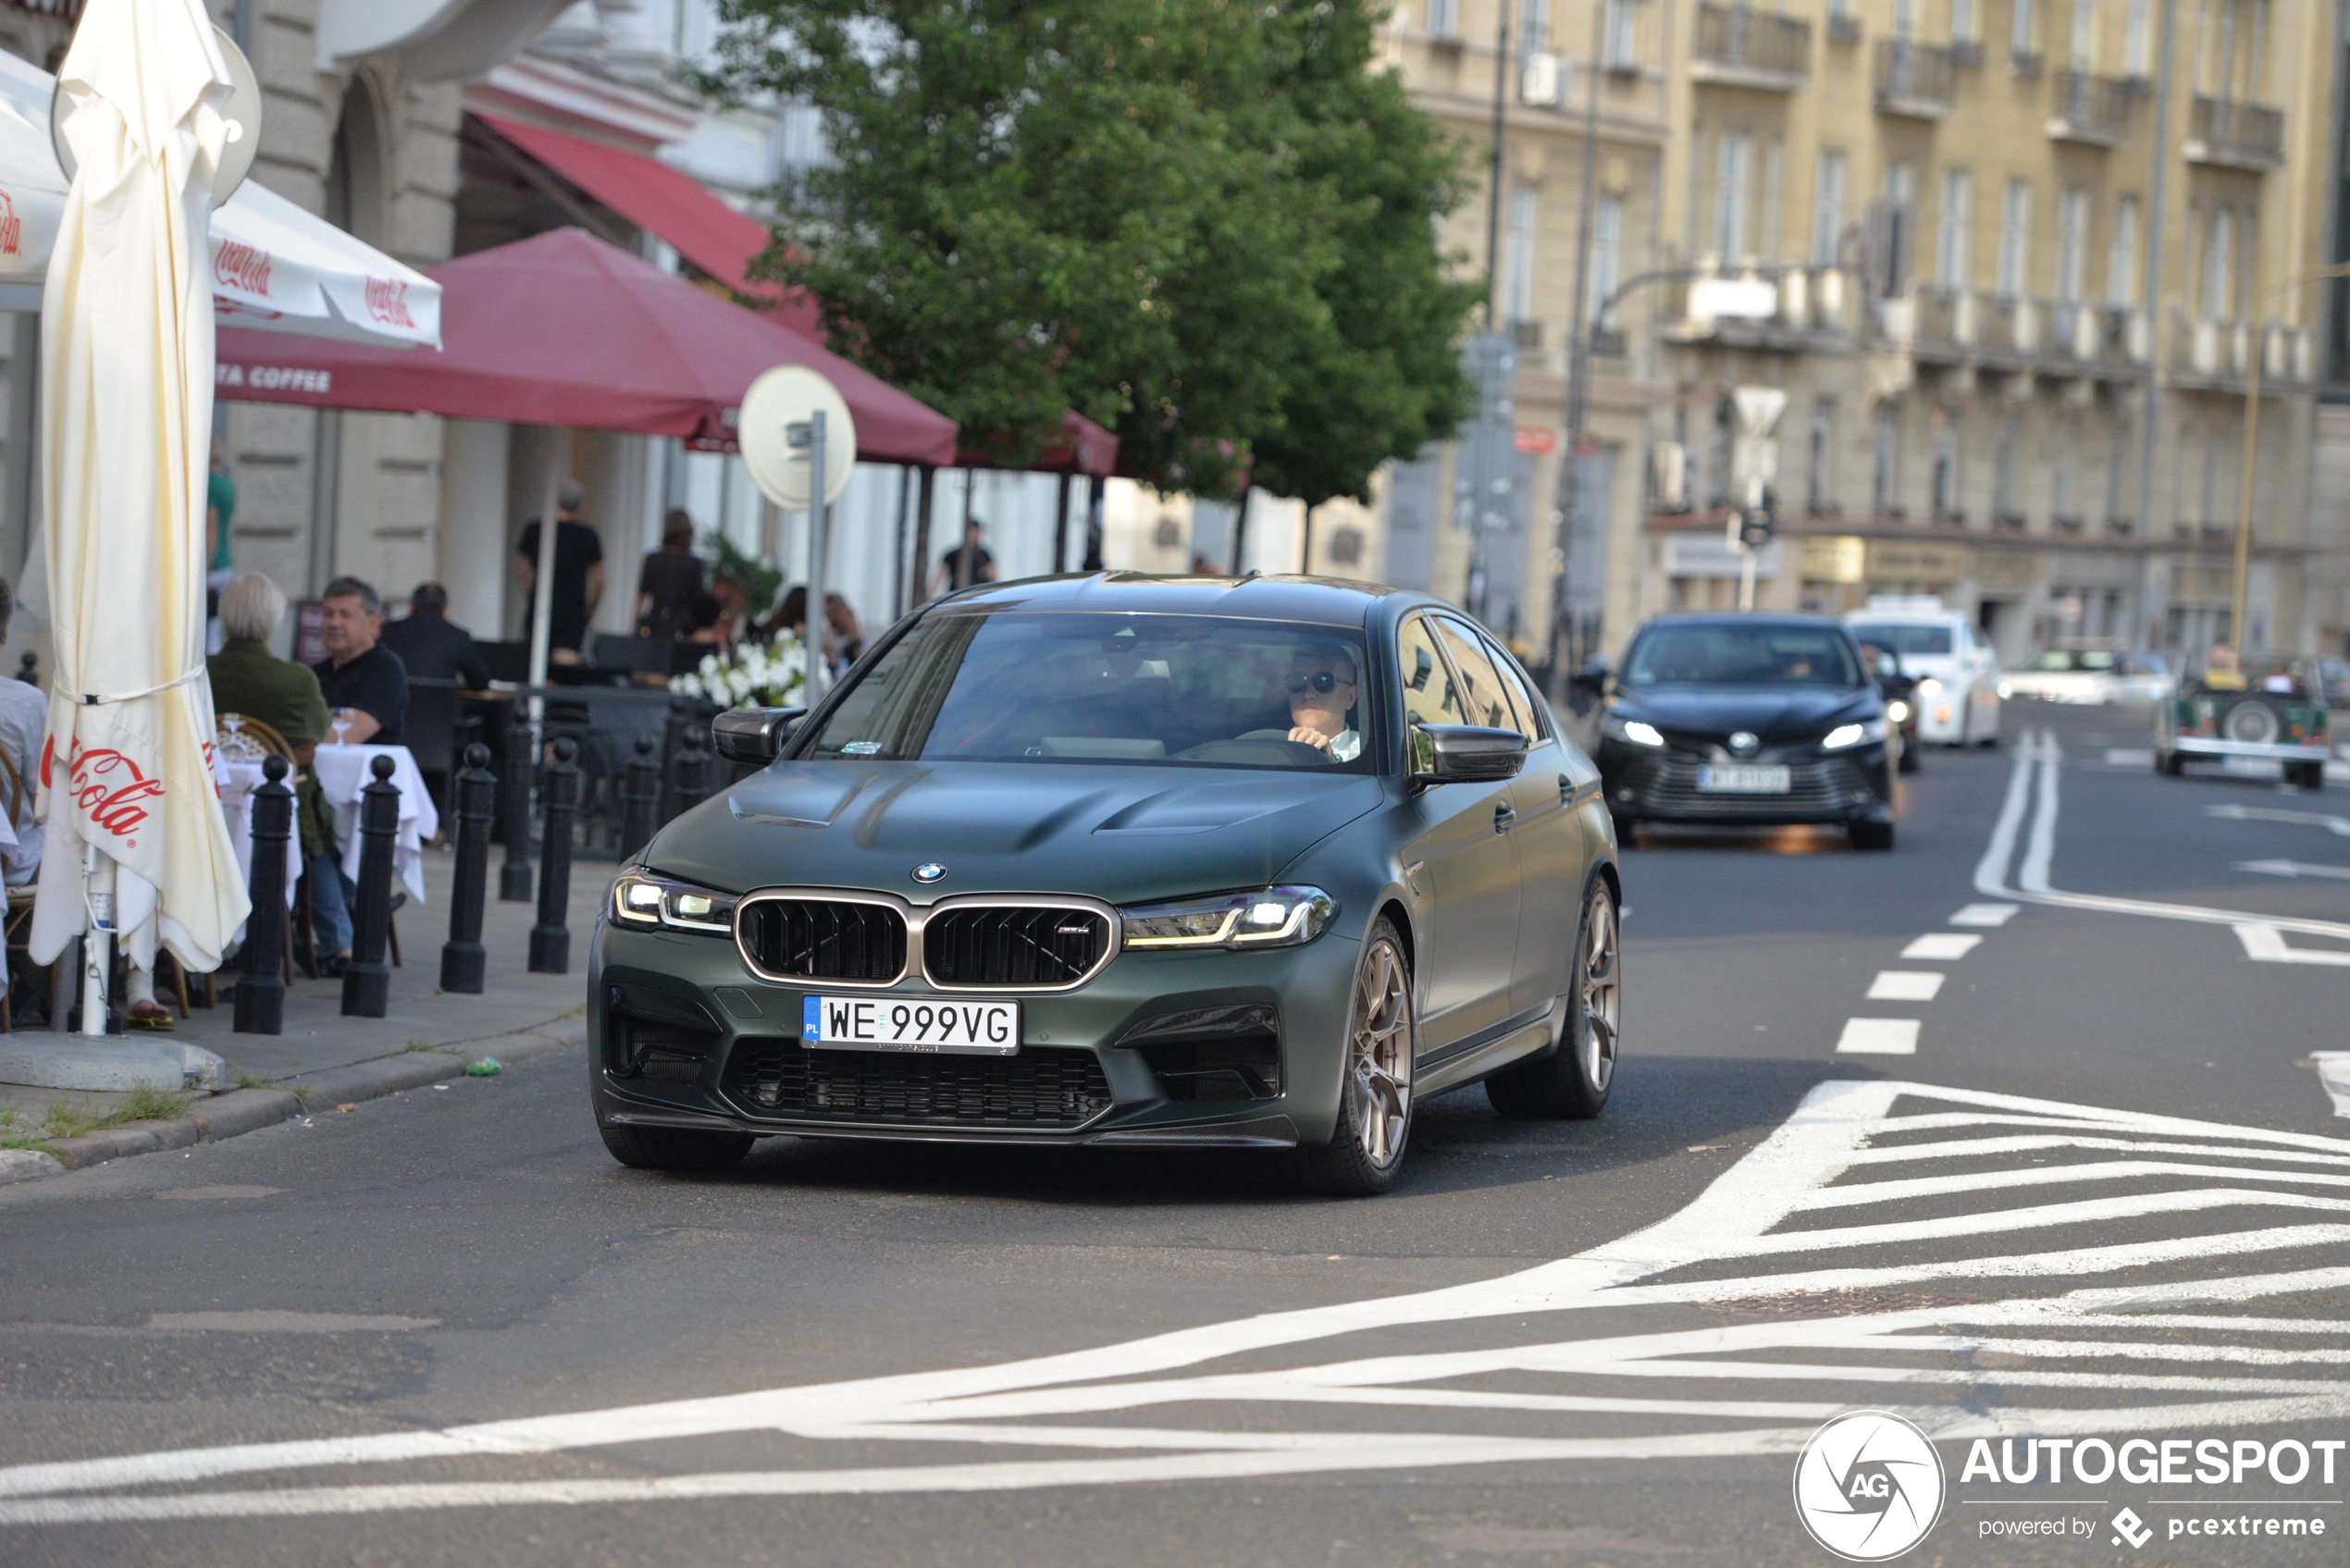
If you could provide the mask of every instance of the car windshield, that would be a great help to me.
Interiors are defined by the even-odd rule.
[[[1850,628],[1855,637],[1887,647],[1903,655],[1948,655],[1953,651],[1952,632],[1947,624],[1899,623],[1857,623]]]
[[[1372,764],[1363,724],[1362,636],[1341,629],[1225,617],[1073,611],[939,612],[922,619],[859,678],[800,755],[818,759],[1094,762],[1367,772]]]
[[[2116,655],[2110,651],[2051,649],[2037,655],[2026,668],[2031,673],[2103,672],[2111,670],[2116,662]]]
[[[1834,627],[1815,625],[1730,624],[1665,624],[1652,626],[1639,637],[1626,658],[1621,683],[1630,687],[1666,684],[1744,685],[1786,684],[1849,687],[1864,684],[1849,640]]]

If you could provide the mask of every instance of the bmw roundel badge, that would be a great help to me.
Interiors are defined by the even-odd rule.
[[[946,876],[947,868],[942,864],[934,862],[927,862],[913,869],[911,875],[916,882],[925,884],[934,883]]]

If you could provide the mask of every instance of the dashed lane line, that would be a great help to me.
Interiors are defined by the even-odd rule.
[[[2309,1061],[2318,1072],[2321,1083],[2331,1098],[2337,1117],[2350,1118],[2350,1051],[2314,1052]]]
[[[1983,940],[1980,936],[1967,933],[1936,932],[1920,936],[1909,944],[1900,954],[1901,958],[1914,960],[1954,961],[1964,957]]]
[[[1916,1054],[1920,1029],[1920,1020],[1904,1019],[1852,1018],[1846,1020],[1836,1049],[1840,1054],[1892,1055],[1908,1056]]]
[[[1949,917],[1948,923],[1954,926],[1996,928],[2003,926],[2021,909],[2019,905],[2009,903],[1968,903]]]
[[[1866,994],[1867,1000],[1907,1001],[1931,1001],[1936,996],[1947,977],[1944,973],[1936,971],[1881,970],[1875,975]]]

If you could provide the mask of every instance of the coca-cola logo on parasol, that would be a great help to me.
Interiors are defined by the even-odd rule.
[[[162,797],[166,788],[160,780],[149,779],[126,753],[111,747],[84,748],[76,741],[68,770],[74,806],[95,827],[136,848],[135,833],[150,816],[147,802]],[[50,785],[55,739],[45,740],[40,767],[43,787]]]
[[[22,222],[7,191],[0,191],[0,254],[14,256],[20,253]]]
[[[378,322],[408,328],[415,327],[405,302],[408,287],[406,280],[368,276],[365,280],[365,305],[370,317]]]
[[[272,258],[268,251],[232,240],[223,240],[214,259],[215,280],[218,286],[240,290],[254,295],[266,297],[269,290]]]

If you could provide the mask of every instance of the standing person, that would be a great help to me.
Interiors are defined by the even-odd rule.
[[[39,759],[46,739],[48,702],[40,687],[19,681],[0,681],[0,747],[16,772],[17,785],[14,798],[5,803],[18,841],[14,847],[0,852],[0,870],[8,887],[30,885],[38,874],[45,831],[32,812],[39,784]],[[6,579],[0,579],[0,643],[5,643],[14,607],[13,591]]]
[[[218,608],[220,592],[233,577],[231,527],[238,502],[237,487],[229,472],[226,444],[216,436],[212,442],[207,487],[207,650],[217,651],[224,636]]]
[[[829,591],[825,598],[826,655],[836,673],[845,670],[860,656],[866,644],[859,619],[843,594]]]
[[[348,710],[350,721],[340,744],[401,745],[408,699],[407,673],[399,655],[380,643],[383,625],[381,599],[371,585],[350,575],[332,580],[322,594],[321,635],[329,657],[313,669],[329,710]]]
[[[975,516],[966,522],[963,543],[945,553],[934,576],[933,597],[975,585],[997,581],[996,560],[984,545],[984,524]]]
[[[646,554],[641,566],[636,609],[637,635],[672,643],[688,635],[696,601],[704,591],[705,571],[703,563],[692,553],[694,528],[689,514],[682,509],[673,507],[665,513],[661,549]]]
[[[595,531],[578,518],[586,492],[576,481],[566,480],[559,490],[550,621],[550,659],[556,662],[577,663],[591,618],[604,593],[605,575],[600,541]],[[527,642],[535,630],[537,569],[540,540],[538,519],[526,522],[517,544],[520,580],[526,607],[523,636]]]
[[[380,641],[398,655],[410,679],[453,680],[471,691],[487,690],[491,675],[476,649],[471,631],[447,619],[448,593],[437,581],[419,584],[411,593],[409,616],[384,625]]]

